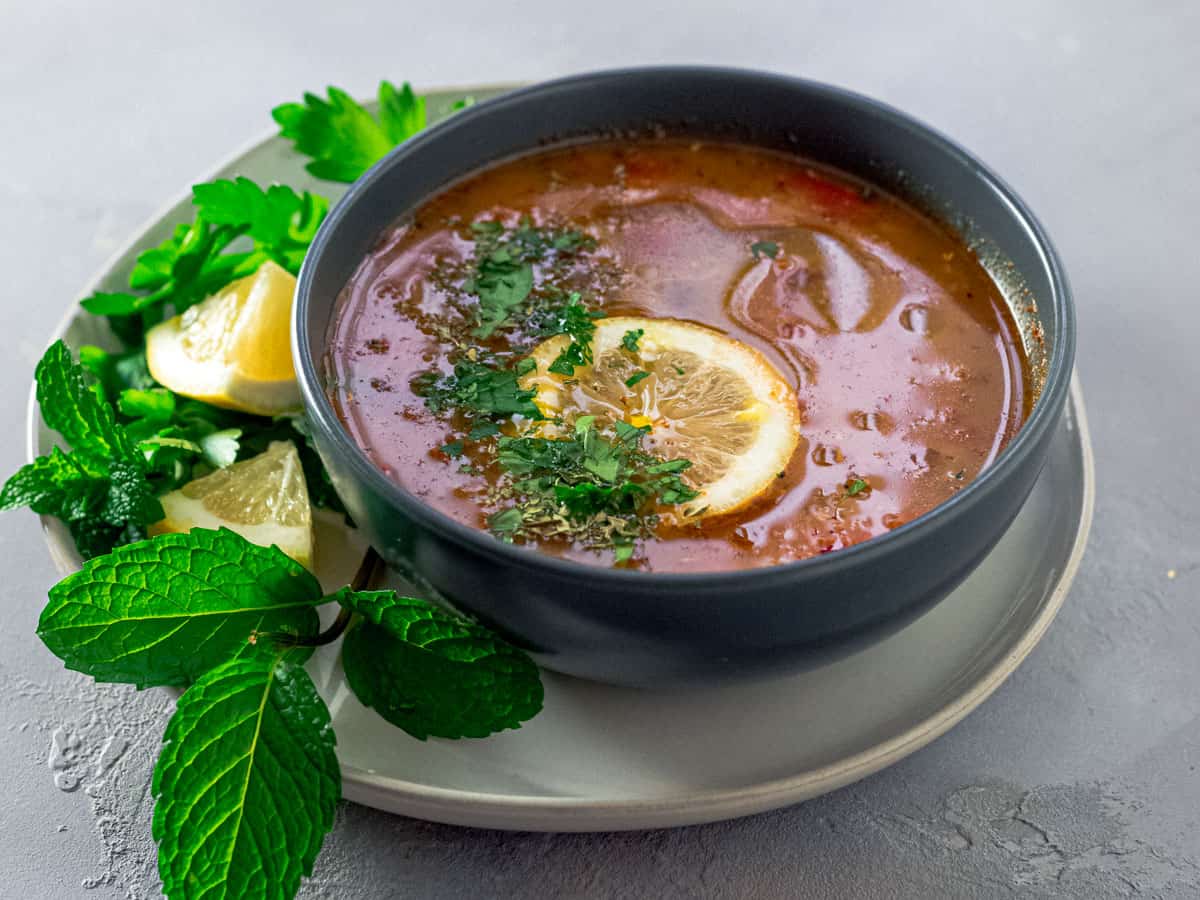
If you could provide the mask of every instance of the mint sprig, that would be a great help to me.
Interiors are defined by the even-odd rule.
[[[310,873],[341,793],[330,715],[301,663],[314,646],[331,642],[348,623],[342,662],[355,696],[415,737],[480,737],[521,724],[541,710],[543,692],[537,666],[522,652],[480,626],[421,600],[365,589],[379,557],[369,554],[353,586],[324,597],[314,577],[276,548],[257,547],[232,531],[195,530],[131,544],[92,561],[53,588],[38,631],[46,646],[69,666],[103,681],[124,681],[139,685],[187,685],[168,724],[153,783],[155,806],[153,825],[164,892],[172,898],[287,898],[294,894],[302,877]],[[332,601],[343,607],[333,628],[319,635],[315,607]]]
[[[343,661],[347,682],[360,701],[415,738],[481,738],[501,730],[520,727],[520,723],[534,716],[542,708],[543,692],[537,670],[529,657],[481,626],[448,613],[423,600],[399,596],[394,591],[356,591],[344,588],[332,598],[363,617],[345,636]]]
[[[58,340],[46,351],[36,369],[37,397],[44,421],[72,446],[69,452],[54,447],[50,453],[22,467],[0,490],[0,511],[28,506],[38,513],[56,516],[66,524],[85,559],[110,550],[115,544],[144,536],[144,528],[164,516],[151,482],[146,457],[118,420],[115,411],[98,390],[89,385],[86,373],[72,358],[66,345]]]
[[[236,897],[241,898],[284,898],[294,896],[302,876],[310,874],[326,833],[331,829],[341,786],[330,715],[307,673],[284,654],[259,652],[232,659],[212,668],[182,695],[168,725],[153,780],[154,809],[153,834],[159,846],[159,868],[165,895],[174,898]]]

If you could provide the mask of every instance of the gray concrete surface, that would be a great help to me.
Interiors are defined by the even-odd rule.
[[[434,826],[346,805],[303,896],[337,898],[623,897],[817,898],[1200,897],[1200,644],[1198,506],[1200,339],[1200,6],[1191,2],[1134,3],[870,4],[837,2],[679,3],[452,3],[100,3],[3,0],[0,5],[0,327],[8,348],[0,359],[0,472],[23,461],[19,435],[31,367],[53,325],[91,272],[152,211],[233,147],[264,129],[271,104],[332,82],[367,93],[381,75],[427,85],[534,79],[595,67],[655,61],[703,61],[766,67],[820,78],[879,96],[950,132],[994,165],[1036,208],[1064,253],[1080,305],[1079,361],[1098,457],[1099,497],[1092,543],[1066,609],[1028,662],[984,707],[935,744],[882,774],[804,806],[731,823],[655,833],[581,836],[503,834]],[[157,897],[146,786],[168,700],[162,693],[94,686],[64,671],[32,635],[53,571],[31,514],[0,516],[0,579],[5,597],[0,649],[0,898]]]

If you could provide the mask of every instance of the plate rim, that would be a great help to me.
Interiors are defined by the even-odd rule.
[[[1072,370],[1068,411],[1078,435],[1082,467],[1082,500],[1071,551],[1051,592],[1006,654],[949,703],[897,735],[853,755],[821,767],[748,786],[686,793],[675,796],[597,801],[579,797],[491,793],[444,788],[382,776],[352,765],[341,765],[344,799],[386,811],[442,823],[513,830],[568,831],[638,830],[689,825],[735,818],[799,803],[867,777],[921,749],[951,729],[990,697],[1036,647],[1063,605],[1084,555],[1094,515],[1095,495],[1094,456],[1078,370]],[[144,235],[190,195],[190,185],[159,207],[113,251],[87,281],[78,296],[91,294],[123,257],[140,244]],[[39,516],[44,541],[57,571],[65,575],[77,569],[77,563],[52,516]],[[239,146],[191,183],[207,180],[278,136],[269,128]],[[26,407],[26,458],[30,461],[38,455],[41,420],[32,377]],[[49,335],[47,346],[64,336],[80,312],[77,299],[70,304]],[[425,94],[505,89],[514,84],[427,88]]]

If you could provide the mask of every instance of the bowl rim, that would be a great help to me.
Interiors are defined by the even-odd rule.
[[[838,86],[769,71],[719,66],[667,65],[596,70],[533,84],[478,103],[428,128],[394,148],[351,185],[322,222],[300,269],[291,322],[292,354],[305,407],[313,427],[320,430],[360,479],[421,527],[465,549],[511,567],[539,571],[568,580],[605,583],[614,588],[637,585],[645,592],[670,591],[685,588],[706,593],[732,586],[766,586],[802,575],[840,572],[891,553],[902,552],[935,522],[952,523],[986,492],[999,486],[1056,420],[1070,389],[1075,344],[1075,316],[1071,291],[1064,266],[1042,224],[1016,192],[977,157],[942,132],[888,104]],[[920,516],[891,531],[837,551],[787,562],[743,569],[663,572],[605,567],[554,556],[533,548],[506,543],[482,530],[463,524],[420,500],[376,466],[343,426],[324,390],[317,362],[308,351],[312,332],[308,320],[312,302],[314,274],[341,223],[351,216],[359,199],[408,156],[430,144],[452,139],[455,132],[478,119],[503,114],[508,107],[552,92],[660,76],[739,79],[771,83],[835,100],[852,113],[876,115],[937,145],[941,151],[968,167],[1008,208],[1008,212],[1027,233],[1051,284],[1049,295],[1036,300],[1053,306],[1056,326],[1042,390],[1029,417],[995,460],[960,491]]]

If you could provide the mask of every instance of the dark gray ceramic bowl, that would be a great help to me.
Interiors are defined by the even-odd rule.
[[[806,667],[854,650],[899,628],[941,600],[975,568],[1009,526],[1036,481],[1067,397],[1075,340],[1072,304],[1063,268],[1043,230],[1019,198],[980,162],[943,136],[892,108],[834,87],[766,73],[705,68],[647,68],[582,75],[518,90],[458,114],[398,147],[359,180],[329,215],[312,245],[300,276],[294,322],[294,353],[316,444],[348,509],[377,549],[397,570],[531,650],[551,669],[608,682],[650,685],[721,679]],[[1038,322],[1024,321],[1025,327],[1045,331],[1044,386],[1031,417],[994,464],[948,502],[901,528],[850,549],[786,565],[727,573],[659,574],[584,566],[504,543],[430,509],[375,468],[342,427],[323,389],[322,360],[338,294],[383,229],[443,187],[480,167],[558,140],[616,132],[642,132],[654,126],[689,135],[725,137],[792,151],[857,174],[914,200],[963,229],[1012,301],[1021,310],[1036,298]]]

